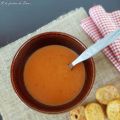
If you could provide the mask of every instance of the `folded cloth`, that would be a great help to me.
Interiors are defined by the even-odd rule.
[[[102,38],[107,34],[120,28],[120,10],[110,13],[107,13],[102,6],[99,5],[95,6],[91,8],[90,7],[89,14],[91,16],[81,21],[81,26],[84,30],[90,37],[94,42],[95,42],[101,38]],[[103,52],[109,59],[117,69],[120,73],[120,39],[117,40],[113,43],[104,49]]]

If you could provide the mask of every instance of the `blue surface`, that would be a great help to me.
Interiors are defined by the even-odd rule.
[[[101,4],[105,7],[107,11],[112,11],[118,9],[120,9],[120,0],[26,0],[26,3],[28,4],[24,4],[24,0],[6,0],[0,0],[0,46],[3,46],[11,42],[16,40],[21,37],[29,33],[46,24],[59,16],[76,8],[78,8],[81,6],[85,7],[86,10],[92,6],[97,4]],[[21,4],[20,6],[19,1],[21,2]],[[13,3],[15,4],[12,4]]]

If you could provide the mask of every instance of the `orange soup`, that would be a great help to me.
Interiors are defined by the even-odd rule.
[[[68,48],[63,46],[57,45],[50,45],[39,49],[32,54],[27,61],[25,65],[24,72],[24,82],[27,90],[32,97],[38,101],[44,104],[51,105],[59,105],[64,104],[74,99],[80,92],[83,86],[85,79],[85,70],[84,65],[83,63],[79,64],[76,66],[71,70],[68,66],[68,64],[72,62],[78,55],[75,52]]]

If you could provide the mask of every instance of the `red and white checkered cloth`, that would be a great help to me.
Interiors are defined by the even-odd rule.
[[[81,21],[81,26],[84,30],[91,38],[94,42],[95,42],[100,39],[104,37],[107,34],[113,31],[118,29],[119,27],[120,29],[120,10],[110,13],[107,13],[102,6],[98,5],[96,6],[95,6],[91,8],[90,7],[89,14],[91,16]],[[113,43],[104,49],[103,52],[109,59],[112,62],[119,72],[120,72],[120,39],[117,40]]]

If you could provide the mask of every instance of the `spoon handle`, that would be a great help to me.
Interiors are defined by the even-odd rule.
[[[88,48],[78,57],[69,65],[71,68],[77,64],[83,61],[88,59],[96,54],[106,47],[112,43],[117,39],[120,37],[120,29],[119,29],[115,31],[110,33],[104,37],[104,38],[99,40],[94,44],[92,45]]]

